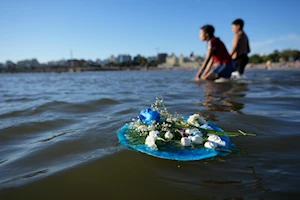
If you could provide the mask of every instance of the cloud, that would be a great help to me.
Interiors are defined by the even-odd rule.
[[[250,42],[250,46],[253,47],[260,47],[270,45],[277,42],[284,41],[291,41],[300,42],[300,36],[295,34],[287,34],[289,35],[285,35],[277,38],[272,38],[264,41],[254,42]]]
[[[300,36],[299,36],[295,34],[290,34],[286,36],[283,36],[279,39],[282,41],[290,40],[295,41],[300,41]]]
[[[257,47],[269,45],[274,43],[276,41],[272,39],[269,39],[269,40],[258,42],[250,42],[250,46],[253,47]]]

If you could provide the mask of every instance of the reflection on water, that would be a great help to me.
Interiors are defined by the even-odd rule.
[[[239,98],[246,96],[246,91],[247,93],[248,89],[247,83],[235,83],[231,82],[223,83],[222,84],[213,82],[209,81],[211,82],[199,83],[198,86],[203,88],[204,92],[204,99],[198,102],[198,105],[202,105],[204,106],[206,110],[212,111],[229,112],[234,112],[240,114],[242,114],[242,109],[244,108],[244,104],[241,102],[239,102]]]

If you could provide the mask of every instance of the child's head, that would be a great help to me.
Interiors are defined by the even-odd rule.
[[[237,19],[233,21],[232,24],[232,30],[234,33],[238,33],[238,31],[243,30],[244,25],[244,21],[241,19]]]
[[[214,32],[215,30],[213,26],[209,25],[204,25],[204,26],[200,28],[200,31],[199,36],[202,41],[207,41],[214,37]]]

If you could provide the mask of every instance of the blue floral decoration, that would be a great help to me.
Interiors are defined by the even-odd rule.
[[[140,120],[144,122],[149,125],[150,124],[157,122],[161,121],[160,120],[160,116],[159,112],[156,111],[151,109],[152,108],[149,108],[144,110],[143,109],[140,113],[140,117],[139,115]]]

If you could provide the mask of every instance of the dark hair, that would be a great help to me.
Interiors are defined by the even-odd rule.
[[[239,25],[242,30],[244,26],[244,21],[241,19],[237,19],[233,21],[232,24],[233,25]]]
[[[215,30],[213,26],[211,25],[205,25],[201,27],[201,31],[202,30],[209,35],[210,39],[211,38],[214,36],[214,32]]]

